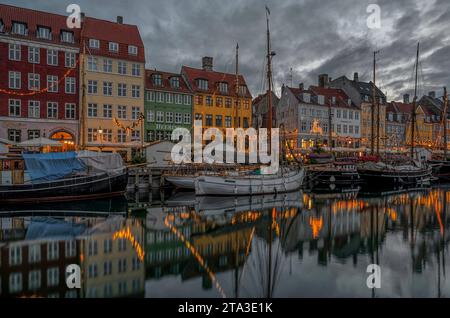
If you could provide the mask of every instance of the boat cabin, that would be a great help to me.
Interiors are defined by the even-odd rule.
[[[25,168],[23,157],[5,155],[7,156],[0,156],[0,185],[24,184]]]

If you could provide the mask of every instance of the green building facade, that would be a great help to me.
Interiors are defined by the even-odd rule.
[[[148,142],[159,140],[171,140],[171,135],[173,130],[180,127],[192,130],[192,112],[193,94],[180,74],[163,72],[156,70],[146,70],[145,91],[145,123],[144,127],[145,133],[145,141]]]

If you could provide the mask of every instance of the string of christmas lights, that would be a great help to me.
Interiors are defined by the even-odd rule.
[[[116,116],[113,120],[113,121],[116,125],[118,127],[124,130],[128,136],[132,131],[134,131],[137,126],[145,119],[145,117],[142,112],[139,115],[138,119],[135,121],[129,126],[125,126],[122,124],[120,122]]]

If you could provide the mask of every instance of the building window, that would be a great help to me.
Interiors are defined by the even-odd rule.
[[[122,97],[126,97],[127,95],[127,85],[122,83],[119,83],[118,86],[118,96]]]
[[[184,95],[184,104],[187,105],[191,105],[191,96],[187,95]]]
[[[103,95],[108,96],[112,96],[113,87],[113,83],[111,82],[103,82]]]
[[[248,110],[250,106],[249,107],[250,104],[248,100],[245,100],[244,103],[244,109],[247,110]]]
[[[183,102],[183,95],[179,94],[175,94],[174,96],[175,100],[175,103],[181,105]]]
[[[162,75],[160,74],[153,74],[152,77],[152,81],[154,86],[162,86]]]
[[[212,97],[210,96],[206,96],[206,104],[207,106],[211,106],[213,105],[212,101]]]
[[[90,48],[99,49],[100,45],[100,44],[99,40],[95,39],[89,39],[89,46]]]
[[[38,130],[28,130],[28,140],[36,139],[40,137],[40,131]]]
[[[155,92],[151,91],[147,91],[146,94],[147,101],[154,102],[155,100]]]
[[[249,122],[248,117],[243,117],[243,127],[245,128],[249,128]]]
[[[39,90],[40,88],[40,75],[35,73],[29,73],[28,76],[28,89],[31,90]]]
[[[41,260],[41,247],[39,243],[38,244],[30,245],[28,249],[28,260],[30,264],[39,263]]]
[[[9,60],[21,61],[21,45],[17,44],[9,44]]]
[[[12,293],[17,293],[22,291],[22,273],[11,273],[9,277],[9,291]]]
[[[180,86],[180,81],[179,77],[175,76],[174,76],[170,78],[170,84],[172,88],[179,88]]]
[[[112,52],[117,53],[119,50],[119,44],[115,42],[109,42],[109,51]]]
[[[98,250],[97,241],[91,240],[88,243],[88,255],[90,256],[94,256],[98,254]]]
[[[42,39],[50,40],[52,39],[51,35],[51,31],[50,28],[42,27],[38,27],[37,32],[37,38]]]
[[[127,265],[126,263],[126,259],[119,259],[118,262],[118,269],[119,273],[127,272],[126,271],[126,266],[127,268],[126,264]]]
[[[88,80],[88,94],[97,94],[98,92],[98,82],[95,80]]]
[[[160,111],[157,111],[156,116],[156,122],[159,123],[163,123],[164,121],[164,112]]]
[[[213,126],[213,119],[211,114],[206,114],[205,121],[205,125],[208,126]]]
[[[53,241],[55,242],[51,242],[47,243],[47,259],[50,260],[57,260],[59,257],[59,245],[58,241]]]
[[[173,95],[170,93],[165,93],[165,99],[166,103],[172,103],[173,99]]]
[[[66,77],[65,80],[65,92],[68,94],[75,94],[76,89],[75,78],[73,77]]]
[[[59,285],[59,269],[58,267],[55,267],[47,269],[47,286],[52,287],[50,286],[55,286]]]
[[[47,52],[47,63],[48,65],[57,66],[58,64],[58,51],[53,49],[48,49]]]
[[[126,141],[126,134],[125,130],[121,129],[120,128],[117,132],[117,141],[120,143],[125,143]]]
[[[138,130],[133,130],[131,136],[131,141],[140,141],[140,131]]]
[[[103,105],[103,117],[106,118],[112,118],[112,105],[108,104],[104,104],[106,105]]]
[[[53,92],[57,93],[58,91],[58,77],[54,75],[47,75],[47,91],[49,92]]]
[[[354,114],[355,116],[354,115],[355,119],[355,120],[359,120],[359,112],[355,112]]]
[[[231,128],[232,126],[232,120],[231,116],[226,116],[225,119],[225,127],[227,128]]]
[[[66,52],[65,55],[65,67],[72,68],[74,68],[76,63],[76,57],[75,53],[70,52]]]
[[[88,104],[88,117],[97,117],[97,108],[98,110],[97,104]]]
[[[140,113],[140,107],[133,106],[132,109],[131,119],[134,120],[138,120]]]
[[[74,36],[73,32],[67,31],[62,30],[60,38],[62,42],[69,43],[74,43]]]
[[[242,96],[243,96],[247,94],[247,87],[244,85],[240,85],[239,88],[239,95]]]
[[[189,113],[185,113],[184,116],[184,124],[190,125],[191,123],[191,114]]]
[[[178,124],[182,124],[182,119],[183,121],[182,114],[180,113],[175,113],[175,123]]]
[[[18,265],[22,264],[22,247],[20,246],[11,246],[9,250],[9,265],[12,266]]]
[[[29,101],[28,110],[28,117],[31,118],[40,118],[40,102],[38,101]]]
[[[58,103],[54,102],[47,102],[47,118],[53,119],[57,119],[58,115]]]
[[[21,87],[21,72],[9,71],[9,88],[12,89],[20,89]]]
[[[93,128],[88,128],[88,142],[93,142],[97,140],[97,129]]]
[[[166,112],[166,123],[173,123],[173,112]]]
[[[110,239],[105,239],[104,242],[104,254],[107,254],[112,252],[112,240]]]
[[[65,118],[68,119],[75,119],[75,104],[71,103],[66,103],[65,106]]]
[[[223,98],[221,97],[217,97],[216,100],[216,107],[221,107],[223,106],[222,102],[223,104]]]
[[[161,102],[160,103],[164,102],[164,93],[160,92],[158,92],[156,93],[157,97],[157,102]]]
[[[132,97],[135,98],[140,98],[140,86],[138,85],[132,85]]]
[[[40,62],[40,49],[37,47],[31,47],[31,45],[28,49],[28,61],[31,63],[35,64],[39,64]]]
[[[8,140],[18,143],[21,142],[21,130],[12,129],[8,129]]]
[[[88,277],[91,278],[96,278],[98,275],[98,271],[97,264],[89,264],[88,267]]]
[[[199,89],[204,90],[208,90],[208,80],[202,79],[198,79],[197,81],[197,85]]]
[[[112,262],[110,261],[105,261],[104,264],[104,268],[103,275],[106,276],[111,275],[112,273]]]
[[[69,241],[65,241],[65,257],[68,258],[72,257],[76,257],[77,253],[76,248],[76,241],[74,240],[67,240]]]
[[[92,56],[88,56],[88,70],[91,71],[97,71],[98,69],[98,62],[97,58],[96,58]]]
[[[154,122],[154,111],[148,110],[147,113],[147,122]]]
[[[126,119],[127,117],[126,113],[127,111],[127,106],[119,105],[118,106],[118,118],[121,119]]]
[[[107,73],[112,73],[112,60],[110,59],[104,59],[103,62],[103,71]]]
[[[27,28],[25,23],[15,22],[13,22],[12,33],[14,34],[23,35],[27,35],[28,33]]]
[[[217,115],[215,116],[216,118],[216,127],[222,127],[222,115]]]
[[[227,108],[231,108],[232,102],[231,98],[226,98],[225,101],[225,107]]]
[[[134,56],[138,55],[138,47],[130,45],[128,47],[128,53],[131,55],[136,55]]]
[[[141,70],[140,64],[134,63],[132,65],[132,75],[135,76],[140,76]]]
[[[224,94],[228,94],[228,83],[224,82],[220,82],[219,85],[219,91]]]
[[[118,64],[118,73],[122,75],[126,75],[127,73],[127,64],[128,63],[124,62],[119,61]]]
[[[197,95],[196,98],[196,104],[198,105],[202,105],[203,103],[203,96],[199,95]]]

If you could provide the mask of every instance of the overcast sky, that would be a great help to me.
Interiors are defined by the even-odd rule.
[[[438,96],[442,96],[442,87],[450,85],[450,0],[444,0],[264,0],[111,0],[37,0],[0,0],[3,3],[62,14],[69,3],[77,3],[87,15],[114,21],[117,15],[123,15],[125,23],[138,24],[146,49],[147,67],[176,72],[184,65],[201,67],[201,56],[214,56],[214,70],[233,72],[236,41],[240,47],[240,71],[245,77],[253,95],[257,96],[263,89],[265,48],[265,4],[269,5],[272,40],[272,49],[277,53],[273,60],[275,87],[278,94],[283,83],[291,85],[290,71],[292,67],[292,81],[294,86],[303,81],[306,86],[317,84],[317,74],[326,73],[333,78],[345,75],[351,79],[354,72],[359,72],[360,80],[371,81],[373,50],[380,50],[377,60],[377,84],[388,96],[388,100],[400,100],[404,93],[413,93],[413,73],[417,42],[421,42],[421,60],[419,76],[419,95],[435,89]],[[371,29],[367,27],[367,6],[372,3],[378,4],[381,10],[381,29]]]

